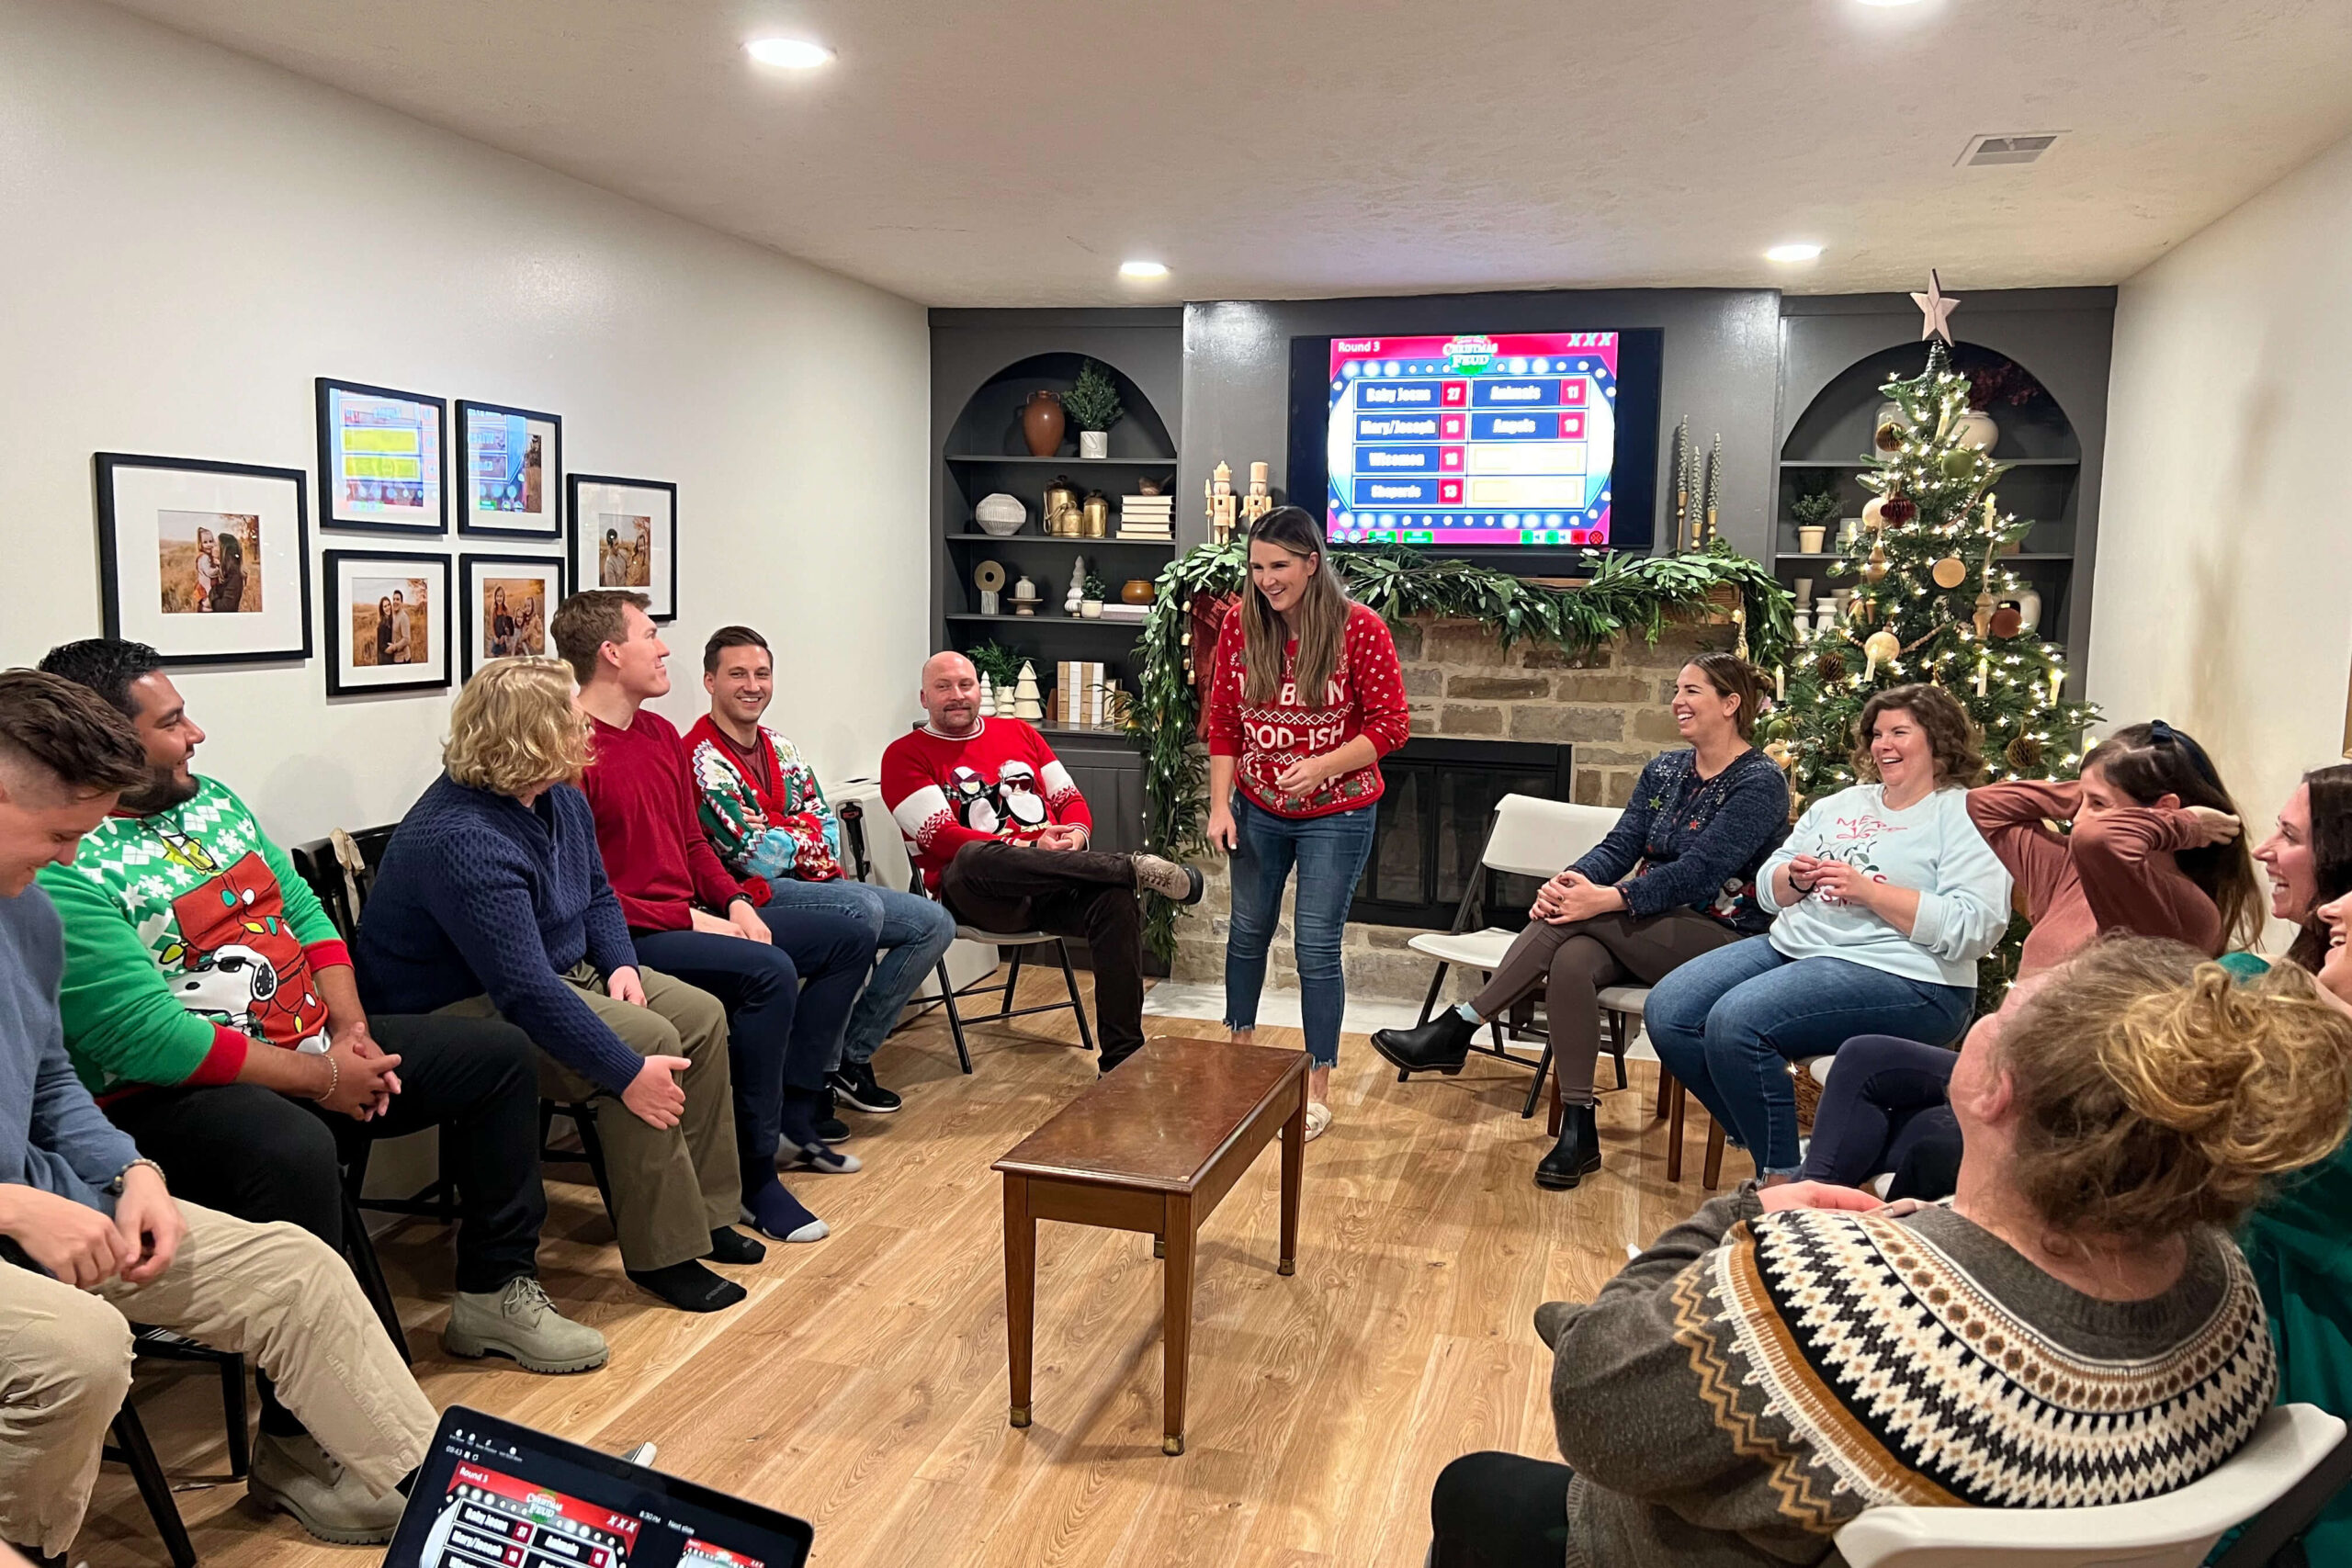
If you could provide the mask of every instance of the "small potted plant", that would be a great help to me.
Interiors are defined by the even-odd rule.
[[[1086,575],[1080,604],[1081,618],[1097,619],[1101,618],[1105,591],[1105,583],[1099,574],[1091,571]]]
[[[1828,525],[1843,507],[1833,482],[1802,492],[1792,499],[1789,511],[1797,529],[1800,553],[1813,555],[1823,553]]]
[[[1102,365],[1090,359],[1085,361],[1074,386],[1062,400],[1063,410],[1079,429],[1080,458],[1098,460],[1107,458],[1107,432],[1123,415],[1116,385]]]

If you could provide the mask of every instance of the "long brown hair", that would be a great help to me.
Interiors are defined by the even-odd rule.
[[[1713,652],[1696,656],[1689,662],[1719,695],[1737,698],[1739,705],[1733,717],[1736,732],[1743,741],[1752,741],[1762,700],[1762,682],[1759,672],[1748,661],[1733,653]]]
[[[2186,807],[2204,807],[2243,818],[2205,750],[2192,738],[2159,720],[2124,727],[2098,742],[2083,759],[2083,771],[2098,766],[2116,789],[2143,807],[2171,793]],[[2265,919],[2264,899],[2245,832],[2229,841],[2175,852],[2180,870],[2213,901],[2221,915],[2223,947],[2250,944],[2258,938]]]
[[[1293,675],[1300,705],[1321,707],[1328,685],[1340,662],[1351,602],[1329,562],[1323,530],[1310,513],[1297,506],[1283,506],[1271,512],[1253,527],[1250,543],[1266,542],[1297,557],[1317,558],[1317,567],[1307,579],[1293,615],[1298,647]],[[1275,701],[1280,692],[1286,635],[1283,621],[1253,583],[1245,589],[1240,611],[1244,635],[1245,697],[1255,704]]]
[[[2324,962],[2331,940],[2326,927],[2317,917],[2317,908],[2352,891],[2352,764],[2338,763],[2308,772],[2301,782],[2308,791],[2315,897],[2286,958],[2315,975]]]

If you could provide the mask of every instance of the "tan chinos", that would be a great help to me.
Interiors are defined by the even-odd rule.
[[[187,1233],[169,1269],[145,1286],[114,1280],[89,1292],[33,1270],[0,1262],[0,1538],[62,1555],[80,1529],[99,1465],[102,1440],[130,1386],[132,1359],[130,1319],[175,1331],[213,1348],[247,1354],[273,1380],[284,1403],[329,1454],[376,1493],[387,1492],[423,1461],[437,1420],[344,1260],[306,1231],[285,1222],[257,1224],[181,1201]]]
[[[639,1273],[705,1257],[711,1249],[711,1232],[738,1221],[741,1201],[725,1010],[711,994],[648,967],[637,969],[647,1000],[643,1006],[616,1000],[606,994],[603,976],[585,961],[563,976],[620,1041],[639,1055],[685,1056],[692,1065],[679,1078],[686,1100],[681,1121],[670,1129],[655,1129],[638,1117],[618,1097],[540,1051],[540,1092],[561,1104],[589,1106],[604,1153],[615,1224],[624,1267]],[[478,996],[438,1010],[463,1017],[501,1017],[487,996]]]

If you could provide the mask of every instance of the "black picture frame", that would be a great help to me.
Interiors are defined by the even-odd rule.
[[[665,525],[651,531],[650,545],[656,561],[649,562],[649,581],[638,587],[654,601],[647,613],[657,623],[668,623],[676,617],[677,553],[677,486],[674,482],[613,476],[573,473],[567,476],[568,493],[566,552],[569,580],[573,592],[606,586],[596,568],[595,543],[583,533],[581,492],[589,486],[658,494]],[[666,556],[666,570],[661,562]]]
[[[452,491],[457,508],[457,532],[460,536],[526,540],[555,544],[562,542],[566,534],[562,420],[560,415],[461,398],[455,405],[455,439],[451,450]],[[479,522],[473,494],[471,421],[476,414],[521,419],[551,427],[550,450],[542,465],[542,492],[548,522],[545,527],[503,526]]]
[[[315,392],[320,527],[327,530],[398,536],[414,538],[445,536],[449,528],[450,463],[447,405],[443,398],[325,377],[316,378]],[[432,521],[347,516],[338,508],[334,475],[338,472],[333,404],[336,392],[409,402],[433,411],[435,449],[431,461],[424,466],[438,498]]]
[[[327,582],[326,694],[330,698],[448,689],[453,683],[456,659],[453,648],[451,606],[457,578],[452,556],[446,552],[412,552],[357,549],[328,549],[322,553],[322,567]],[[343,569],[346,565],[380,565],[383,577],[404,575],[404,569],[421,566],[439,568],[443,591],[438,618],[442,652],[440,658],[424,667],[429,672],[415,680],[356,680],[351,671],[363,667],[348,660],[349,606],[342,590]],[[437,664],[437,674],[429,671]]]
[[[94,493],[99,548],[103,631],[107,637],[143,641],[153,647],[167,667],[305,661],[312,655],[311,539],[307,503],[309,477],[299,469],[208,459],[105,452],[93,454]],[[164,630],[160,606],[156,617],[130,613],[122,581],[128,563],[120,535],[130,520],[122,513],[120,490],[127,475],[144,472],[184,473],[282,487],[281,513],[290,513],[296,541],[289,564],[299,588],[295,616],[273,615],[255,631],[277,629],[275,640],[233,649],[191,649]],[[208,617],[208,631],[219,623]]]
[[[466,552],[458,558],[458,581],[452,604],[464,605],[464,617],[452,636],[463,654],[461,681],[469,681],[488,659],[477,659],[478,637],[474,617],[478,608],[477,568],[503,566],[530,568],[547,573],[553,581],[552,594],[542,606],[542,631],[569,591],[568,563],[562,556]],[[546,653],[553,655],[552,640],[548,639]]]

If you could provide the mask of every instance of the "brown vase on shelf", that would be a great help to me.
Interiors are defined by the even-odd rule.
[[[1127,580],[1123,585],[1120,593],[1121,602],[1130,605],[1148,605],[1156,601],[1156,588],[1154,582],[1147,579]]]
[[[1057,453],[1066,427],[1066,415],[1057,393],[1048,389],[1041,389],[1032,393],[1021,412],[1021,421],[1024,440],[1032,457],[1050,457]]]

